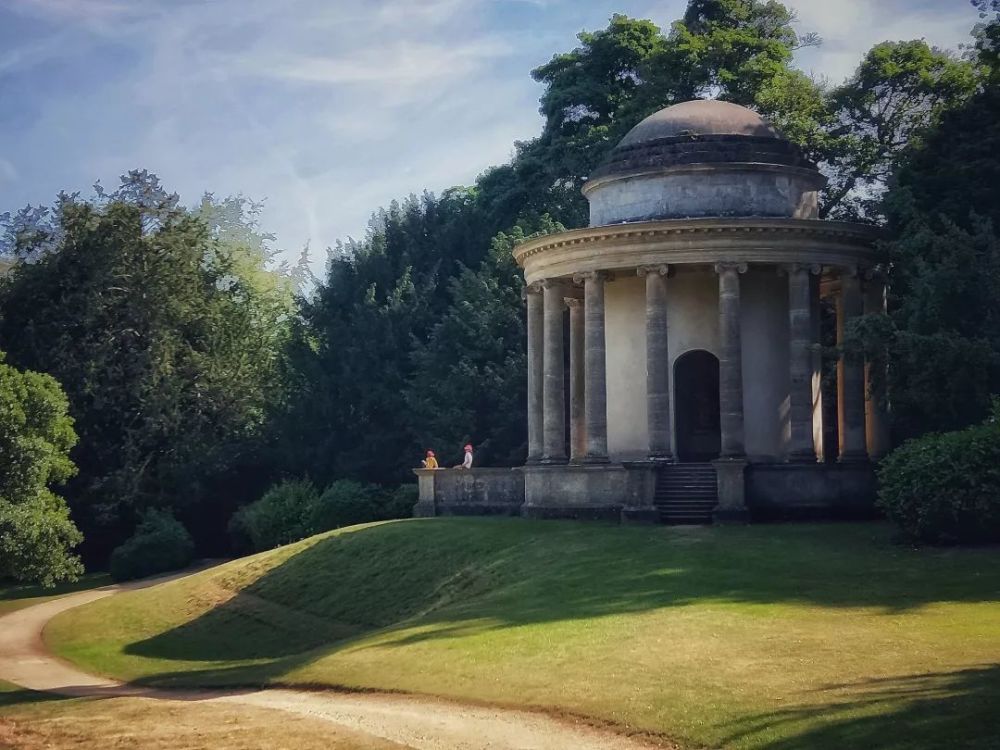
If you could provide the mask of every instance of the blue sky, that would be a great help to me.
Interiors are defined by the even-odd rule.
[[[528,71],[574,45],[576,32],[602,28],[614,11],[649,18],[664,26],[683,12],[683,0],[0,0],[0,212],[51,201],[59,189],[88,191],[96,179],[111,187],[128,168],[148,168],[191,204],[205,190],[267,199],[263,223],[292,258],[307,240],[318,251],[349,235],[361,235],[372,210],[408,193],[469,183],[486,167],[509,159],[514,141],[535,136],[541,127],[536,104],[541,91]],[[801,54],[798,65],[835,82],[849,74],[866,48],[882,40],[920,38],[945,48],[964,43],[978,16],[966,0],[791,0],[801,31],[818,31],[825,44]]]

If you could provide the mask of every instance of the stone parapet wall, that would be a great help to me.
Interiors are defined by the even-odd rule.
[[[876,516],[875,499],[877,487],[874,466],[865,462],[854,464],[822,464],[818,463],[798,464],[793,463],[751,464],[746,468],[746,501],[752,520],[839,519],[868,519]]]
[[[418,478],[419,500],[414,509],[414,516],[479,515],[519,515],[525,498],[524,470],[517,468],[474,468],[470,469],[419,469],[414,471]]]

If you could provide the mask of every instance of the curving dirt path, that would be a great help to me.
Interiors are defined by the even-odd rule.
[[[168,577],[154,580],[79,592],[20,610],[0,618],[0,678],[25,688],[75,697],[143,697],[166,701],[200,701],[271,708],[325,720],[357,732],[391,741],[416,750],[542,750],[570,748],[577,750],[649,750],[666,746],[527,711],[462,705],[420,697],[370,693],[363,694],[269,689],[246,691],[197,690],[176,691],[139,687],[88,674],[47,652],[41,634],[48,621],[61,612],[123,591],[163,583]]]

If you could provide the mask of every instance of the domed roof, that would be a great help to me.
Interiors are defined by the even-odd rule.
[[[692,100],[665,108],[647,117],[635,126],[619,143],[619,147],[632,146],[663,138],[672,138],[688,136],[721,135],[753,136],[757,137],[781,139],[779,132],[758,114],[747,108],[732,103],[714,100]]]

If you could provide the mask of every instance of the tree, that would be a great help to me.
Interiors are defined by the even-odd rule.
[[[477,450],[477,463],[489,465],[518,465],[526,458],[526,400],[525,319],[522,298],[523,278],[512,256],[513,247],[526,236],[521,226],[493,238],[490,254],[475,271],[465,268],[450,283],[450,306],[433,328],[427,341],[417,344],[413,352],[414,372],[407,389],[407,404],[415,435],[423,448],[433,448],[447,457],[447,450],[459,458],[462,444],[473,441]],[[561,231],[562,227],[545,218],[537,226],[539,232]]]
[[[66,502],[49,488],[72,477],[75,468],[68,455],[76,440],[65,394],[53,378],[36,372],[22,372],[4,362],[5,356],[0,351],[0,577],[49,585],[65,580],[73,580],[83,571],[79,559],[72,551],[81,541],[82,536],[70,519]]]
[[[878,206],[888,178],[905,148],[914,146],[917,140],[949,110],[961,105],[974,91],[977,83],[974,66],[948,52],[932,48],[924,40],[885,42],[877,45],[868,52],[852,77],[829,94],[833,119],[825,159],[831,182],[824,198],[822,216],[873,220],[878,218]]]
[[[209,196],[196,213],[185,210],[153,175],[137,171],[122,179],[121,188],[109,194],[100,189],[93,201],[63,194],[51,211],[26,210],[4,221],[8,248],[20,262],[0,284],[0,338],[14,364],[53,374],[66,390],[81,439],[74,455],[81,472],[68,487],[71,508],[87,539],[85,551],[99,561],[130,532],[142,509],[169,506],[192,518],[191,530],[225,527],[224,508],[241,487],[221,480],[254,465],[258,434],[267,417],[271,394],[276,392],[292,294],[263,270],[267,252],[253,242],[255,213],[238,200],[216,204]]]
[[[886,249],[891,296],[889,325],[874,326],[867,322],[857,335],[871,351],[886,346],[889,356],[889,388],[896,439],[903,439],[927,432],[959,429],[979,422],[989,410],[991,395],[1000,392],[1000,238],[996,235],[1000,214],[1000,98],[987,57],[979,60],[979,90],[958,106],[945,111],[917,138],[910,139],[896,161],[891,187],[882,206],[888,220]]]

